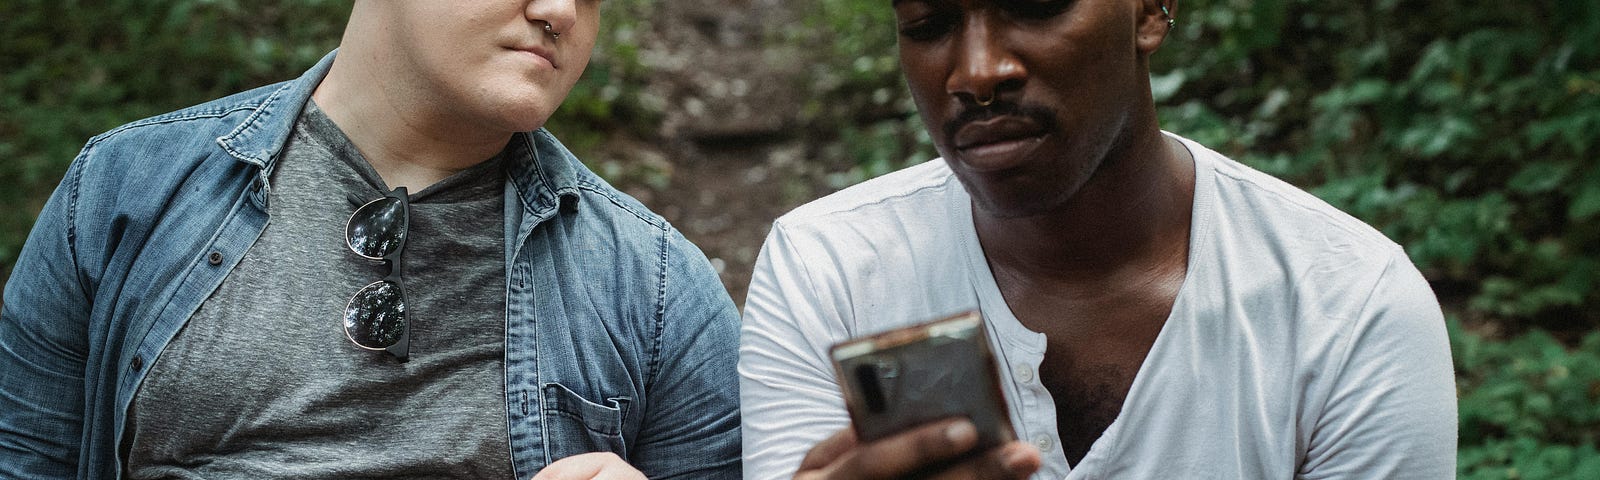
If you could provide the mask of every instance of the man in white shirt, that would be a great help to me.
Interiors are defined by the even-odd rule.
[[[759,257],[746,306],[740,365],[746,478],[895,478],[961,457],[938,478],[1448,478],[1455,471],[1456,411],[1453,373],[1442,315],[1430,288],[1399,246],[1366,225],[1296,188],[1159,128],[1148,82],[1148,59],[1170,30],[1175,0],[1066,0],[1035,2],[972,0],[896,0],[902,69],[942,158],[870,181],[801,207],[776,221]],[[856,442],[826,352],[832,343],[978,307],[988,322],[1018,442],[974,453],[971,425],[952,419],[872,443]]]

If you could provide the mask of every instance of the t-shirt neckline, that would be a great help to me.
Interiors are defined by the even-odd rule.
[[[1094,443],[1079,463],[1075,465],[1065,459],[1059,447],[1052,449],[1053,455],[1060,456],[1071,472],[1098,465],[1108,453],[1119,449],[1120,434],[1129,422],[1129,407],[1145,396],[1154,375],[1150,360],[1172,342],[1173,319],[1185,317],[1175,314],[1188,307],[1194,286],[1195,269],[1202,256],[1197,253],[1209,248],[1213,222],[1211,209],[1216,193],[1211,179],[1215,175],[1213,161],[1208,150],[1181,136],[1163,131],[1164,135],[1176,139],[1190,152],[1194,165],[1195,187],[1191,210],[1190,247],[1188,257],[1188,271],[1167,319],[1136,375],[1117,417]],[[958,218],[956,223],[961,248],[965,254],[978,307],[986,319],[1000,366],[1004,368],[1015,363],[1008,357],[1014,353],[1041,361],[1047,346],[1046,336],[1023,325],[1006,303],[990,268],[977,235],[972,200],[964,188],[957,188],[959,194],[948,196],[948,210]],[[1009,381],[1005,392],[1014,398],[1008,402],[1015,405],[1016,385]],[[1046,425],[1046,429],[1059,445],[1059,432],[1055,425]],[[1051,397],[1051,408],[1056,403]]]

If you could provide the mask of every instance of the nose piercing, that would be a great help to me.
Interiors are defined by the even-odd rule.
[[[995,97],[992,95],[986,98],[979,98],[975,97],[976,104],[980,106],[986,107],[994,103]]]
[[[554,31],[552,23],[547,22],[544,28],[545,32],[551,35],[552,39],[559,40],[560,33]]]

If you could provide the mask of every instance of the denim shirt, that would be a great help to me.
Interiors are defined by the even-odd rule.
[[[250,248],[270,220],[266,212],[270,174],[300,112],[332,63],[333,52],[300,78],[125,125],[89,140],[44,208],[14,268],[0,312],[0,478],[116,478],[122,473],[119,456],[128,407],[150,364]],[[524,480],[555,459],[586,452],[613,451],[652,478],[737,478],[740,474],[737,359],[738,317],[734,305],[704,255],[661,218],[594,175],[543,129],[514,138],[531,144],[532,158],[509,159],[505,195],[506,267],[505,410],[514,474]]]

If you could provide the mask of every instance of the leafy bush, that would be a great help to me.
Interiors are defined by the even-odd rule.
[[[1506,342],[1489,341],[1464,329],[1453,319],[1449,325],[1458,377],[1460,428],[1459,472],[1462,478],[1600,478],[1600,452],[1595,451],[1600,435],[1600,331],[1585,336],[1577,349],[1570,349],[1548,334],[1536,331]]]

